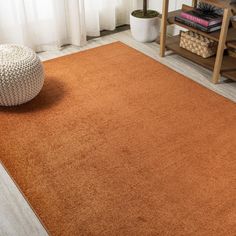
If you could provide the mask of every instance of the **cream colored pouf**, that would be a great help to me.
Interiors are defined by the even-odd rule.
[[[33,99],[41,90],[43,86],[44,80],[44,76],[43,67],[41,62],[39,58],[34,51],[26,47],[18,45],[8,44],[2,44],[0,47],[0,106],[13,106],[22,104],[27,102]]]

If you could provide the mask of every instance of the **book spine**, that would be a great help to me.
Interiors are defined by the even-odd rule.
[[[208,27],[203,27],[205,26],[199,25],[199,24],[186,19],[186,20],[182,18],[176,17],[175,18],[176,21],[186,25],[194,28],[198,30],[200,30],[204,32],[208,32],[210,31]]]
[[[198,24],[203,25],[205,27],[209,27],[209,23],[208,21],[195,16],[191,15],[186,12],[182,12],[180,16],[184,18],[194,22]]]

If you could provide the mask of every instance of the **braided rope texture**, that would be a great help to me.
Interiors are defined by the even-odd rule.
[[[42,88],[44,83],[44,73],[43,66],[39,58],[35,52],[29,48],[23,46],[11,44],[2,44],[0,47],[0,106],[14,106],[18,105],[23,104],[31,100],[38,95]]]

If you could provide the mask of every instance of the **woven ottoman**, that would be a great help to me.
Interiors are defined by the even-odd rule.
[[[41,62],[39,58],[34,51],[26,47],[18,45],[4,44],[0,46],[0,106],[13,106],[22,104],[27,102],[31,100],[38,95],[41,90],[43,86],[44,80],[44,76],[43,67]]]

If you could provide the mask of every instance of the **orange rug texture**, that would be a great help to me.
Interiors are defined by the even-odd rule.
[[[45,86],[39,96],[29,103],[19,107],[0,109],[0,158],[52,235],[175,235],[215,235],[235,235],[236,231],[236,104],[212,92],[135,50],[120,43],[114,43],[109,45],[48,61],[44,63],[46,76]]]

